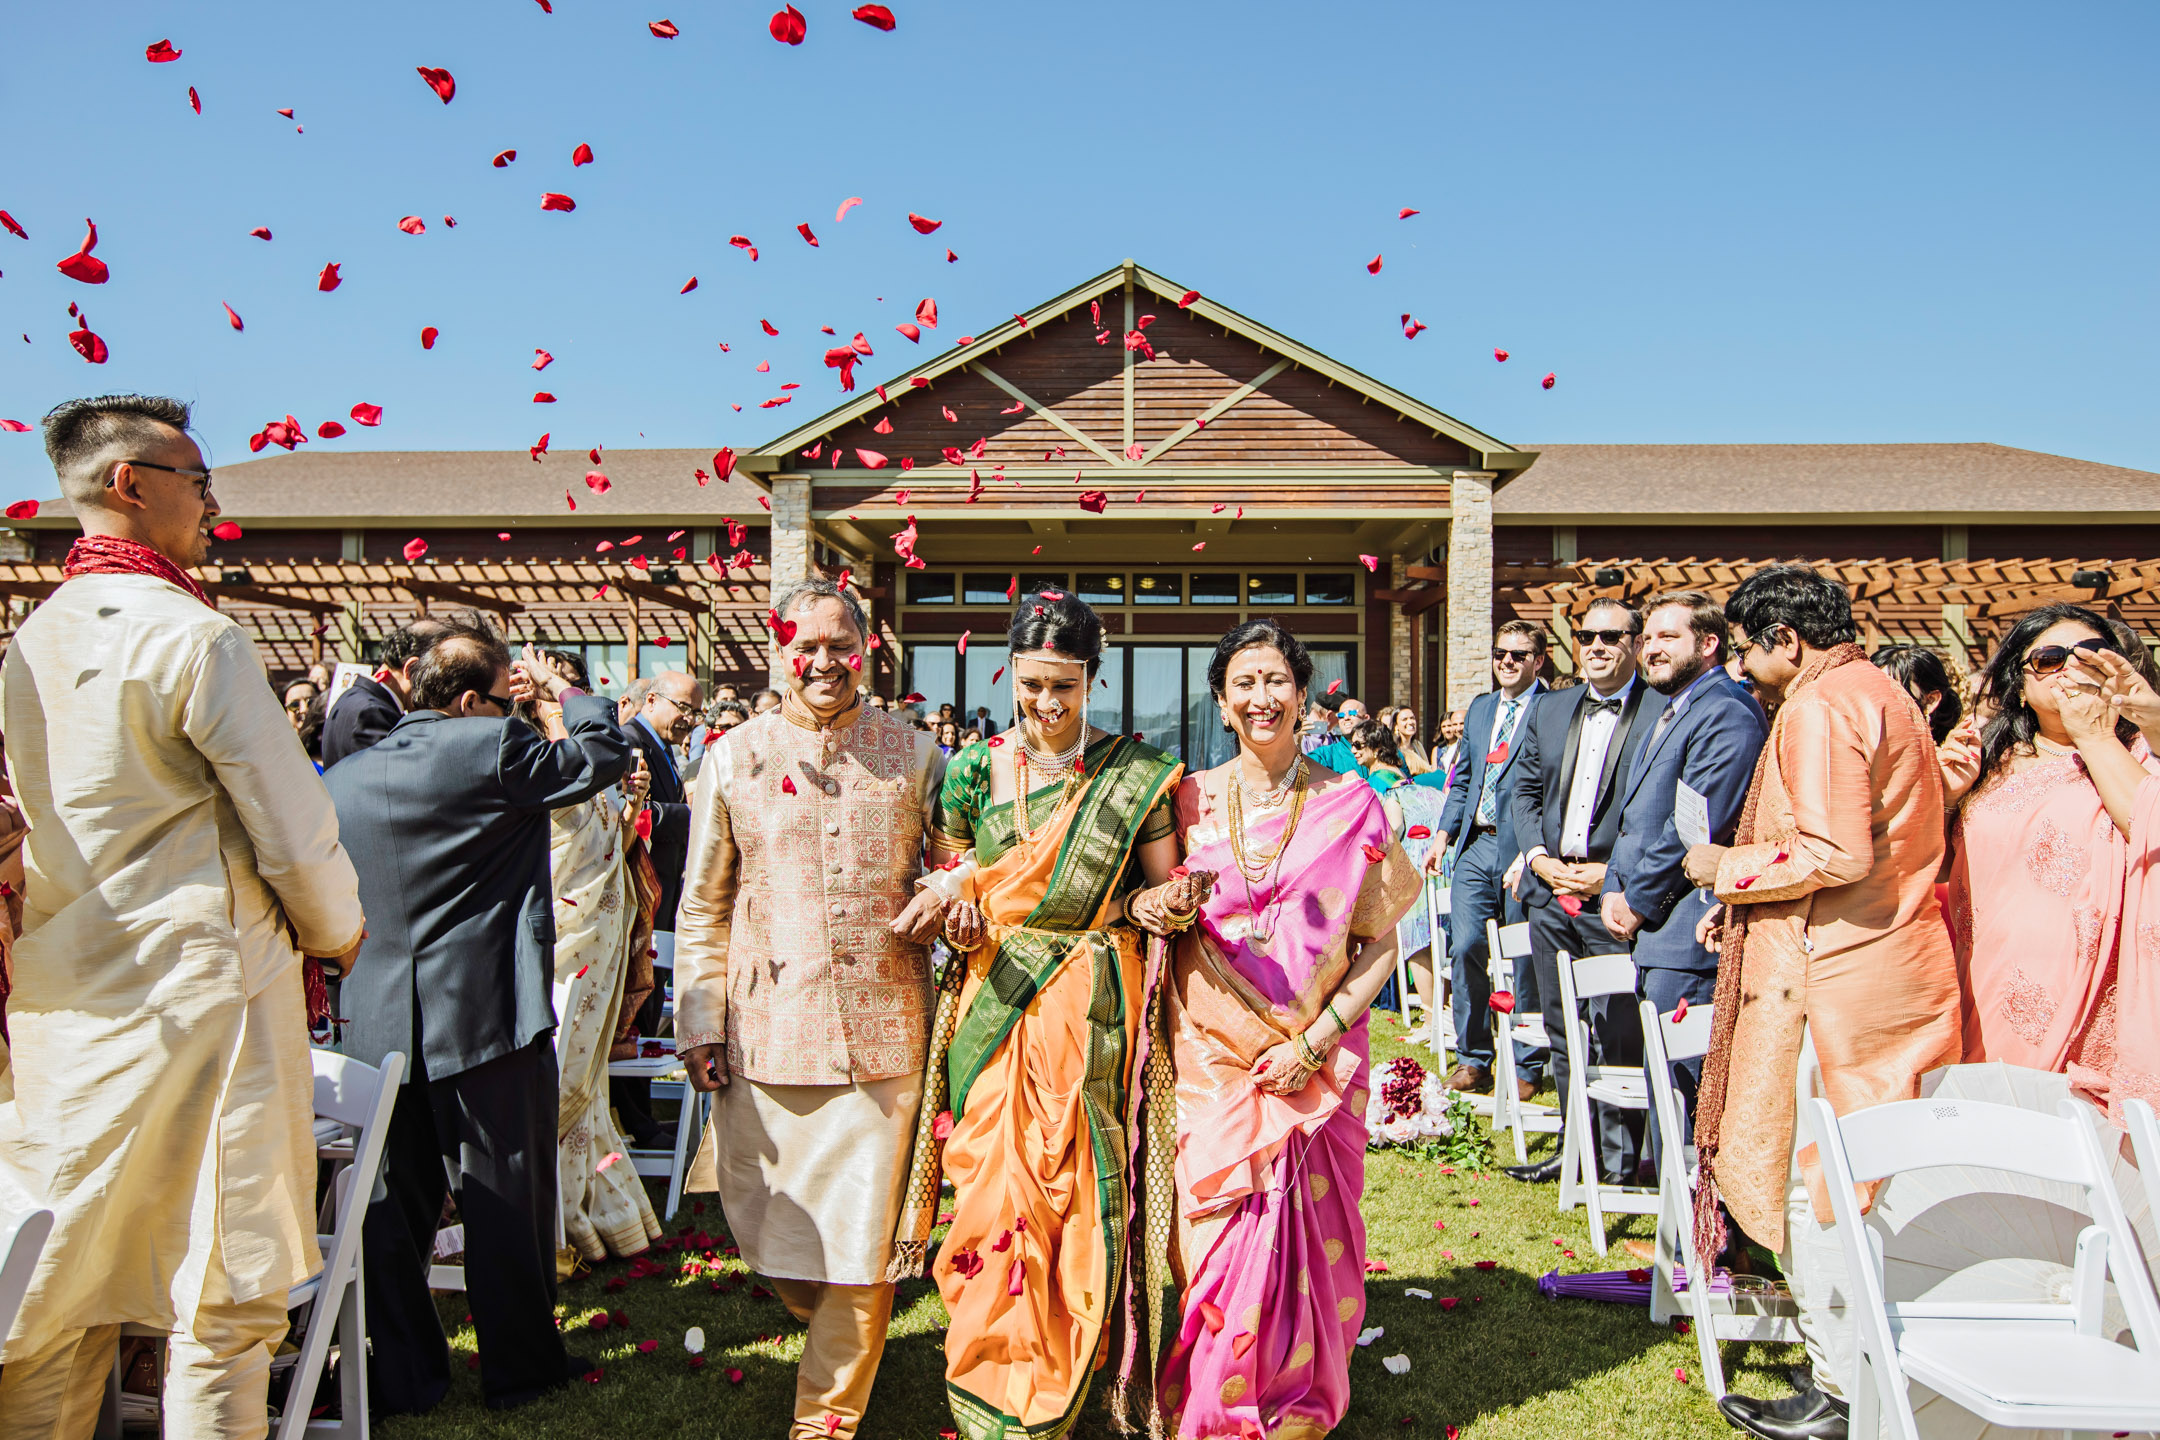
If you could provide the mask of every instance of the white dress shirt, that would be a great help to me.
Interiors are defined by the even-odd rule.
[[[1578,743],[1574,774],[1571,780],[1563,818],[1562,837],[1563,856],[1571,860],[1587,859],[1591,831],[1607,753],[1616,738],[1621,717],[1620,712],[1605,707],[1583,719]],[[1586,706],[1592,701],[1618,701],[1623,707],[1637,681],[1632,675],[1627,683],[1610,695],[1601,695],[1591,686],[1583,701]]]

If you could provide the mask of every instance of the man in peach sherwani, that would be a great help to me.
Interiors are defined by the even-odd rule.
[[[1933,887],[1944,853],[1944,798],[1935,750],[1926,722],[1907,694],[1856,646],[1849,598],[1841,586],[1805,567],[1785,564],[1760,570],[1738,586],[1726,607],[1746,669],[1775,716],[1734,846],[1696,846],[1685,869],[1728,907],[1712,1051],[1706,1066],[1696,1127],[1706,1177],[1744,1231],[1777,1252],[1796,1300],[1813,1370],[1813,1385],[1803,1394],[1768,1402],[1731,1394],[1719,1402],[1730,1421],[1765,1440],[1844,1440],[1851,1345],[1843,1313],[1844,1268],[1813,1146],[1796,1143],[1797,1099],[1820,1094],[1841,1114],[1918,1095],[1921,1075],[1961,1058],[1959,995],[1954,958]]]

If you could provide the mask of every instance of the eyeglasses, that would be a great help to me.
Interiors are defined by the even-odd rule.
[[[1490,652],[1490,656],[1493,661],[1499,663],[1527,664],[1532,662],[1537,654],[1535,650],[1494,647]]]
[[[1616,647],[1633,638],[1633,631],[1613,629],[1575,629],[1572,634],[1579,645],[1587,646],[1595,642],[1611,647]]]
[[[1781,624],[1773,624],[1757,634],[1748,637],[1736,645],[1736,654],[1744,656],[1754,649],[1769,647],[1775,643],[1774,638],[1779,631],[1787,628]]]
[[[507,716],[512,712],[514,702],[510,696],[484,693],[482,698],[493,704]]]
[[[128,460],[114,463],[160,470],[186,477],[195,477],[199,496],[206,499],[212,482],[212,471],[208,469],[195,469],[169,466],[140,460]],[[107,488],[111,488],[116,484],[117,476],[112,474],[105,483]]]
[[[2036,675],[2050,675],[2060,672],[2072,658],[2095,655],[2104,651],[2113,651],[2114,647],[2105,640],[2095,638],[2076,642],[2073,646],[2049,645],[2030,650],[2024,660],[2024,668]]]

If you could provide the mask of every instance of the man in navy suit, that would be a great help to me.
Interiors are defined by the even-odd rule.
[[[1594,600],[1574,633],[1582,685],[1552,694],[1537,705],[1521,743],[1514,790],[1515,830],[1524,847],[1525,864],[1515,886],[1529,913],[1534,969],[1551,1051],[1553,1072],[1564,1104],[1570,1080],[1558,968],[1562,954],[1575,959],[1626,950],[1601,925],[1598,897],[1620,832],[1619,793],[1634,756],[1645,742],[1665,702],[1637,674],[1636,650],[1642,616],[1623,600]],[[1640,1059],[1640,1028],[1631,996],[1583,1000],[1591,1061],[1624,1065]],[[1602,1172],[1610,1178],[1632,1181],[1640,1146],[1629,1114],[1593,1104]],[[1559,1179],[1561,1166],[1556,1159],[1507,1169],[1513,1178],[1539,1183]]]
[[[1506,893],[1502,879],[1517,855],[1508,784],[1515,767],[1515,743],[1544,685],[1539,676],[1547,653],[1544,632],[1527,621],[1511,620],[1499,626],[1491,653],[1496,690],[1471,700],[1460,743],[1468,759],[1457,763],[1427,867],[1437,873],[1452,865],[1449,937],[1452,1007],[1458,1061],[1445,1082],[1450,1090],[1481,1091],[1491,1083],[1492,1046],[1486,921],[1513,922],[1520,908]],[[1524,1048],[1517,1057],[1526,1067],[1518,1080],[1523,1099],[1534,1093],[1538,1070],[1534,1052]],[[1522,1003],[1530,976],[1517,976],[1518,1005]]]
[[[1679,833],[1675,817],[1678,786],[1685,784],[1704,798],[1710,844],[1730,845],[1768,729],[1762,707],[1725,673],[1731,643],[1725,615],[1710,595],[1680,590],[1651,600],[1639,654],[1643,677],[1669,701],[1631,767],[1621,796],[1620,835],[1604,878],[1600,918],[1611,936],[1632,942],[1640,995],[1666,1014],[1685,1000],[1692,1006],[1712,1002],[1718,958],[1696,940],[1697,925],[1713,901],[1686,878],[1682,866],[1690,842]],[[1699,1059],[1675,1065],[1676,1078],[1690,1114],[1702,1065]]]

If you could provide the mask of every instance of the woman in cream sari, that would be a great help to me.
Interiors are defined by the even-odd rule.
[[[654,983],[648,956],[658,882],[636,829],[650,777],[640,764],[616,787],[551,814],[551,868],[556,920],[555,978],[559,1023],[556,1039],[560,1077],[558,1135],[559,1193],[567,1247],[588,1262],[638,1254],[663,1232],[608,1106],[608,1066],[622,1020],[633,1014]],[[565,738],[559,703],[538,705],[540,726],[551,741]],[[584,685],[573,656],[550,652],[550,661],[572,684]]]
[[[1102,622],[1087,606],[1060,594],[1022,597],[1009,633],[1019,724],[954,756],[944,783],[931,850],[932,884],[955,897],[946,914],[946,938],[959,955],[940,988],[914,1170],[898,1236],[898,1269],[919,1268],[937,1205],[937,1154],[955,1190],[951,1227],[932,1268],[948,1312],[946,1387],[960,1436],[1047,1440],[1069,1433],[1104,1355],[1103,1335],[1127,1277],[1132,1162],[1145,1074],[1167,1091],[1167,1056],[1145,1065],[1151,976],[1137,922],[1159,934],[1205,898],[1204,880],[1180,874],[1167,801],[1183,767],[1159,749],[1090,728],[1084,712],[1101,648]]]

